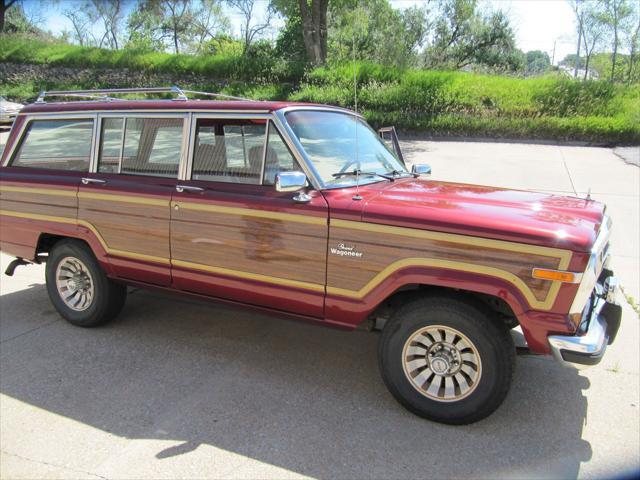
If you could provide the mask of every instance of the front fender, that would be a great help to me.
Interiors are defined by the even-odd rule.
[[[572,333],[576,329],[568,320],[567,315],[551,311],[537,311],[532,309],[526,296],[517,285],[506,279],[486,274],[470,273],[457,270],[422,266],[409,266],[395,270],[366,292],[354,292],[328,287],[326,303],[326,318],[329,323],[350,328],[355,328],[368,318],[375,310],[395,293],[405,287],[428,286],[452,289],[464,292],[482,293],[499,298],[507,303],[518,320],[531,350],[536,353],[549,353],[546,339],[549,333]]]

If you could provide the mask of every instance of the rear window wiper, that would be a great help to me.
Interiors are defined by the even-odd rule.
[[[393,173],[390,175],[373,172],[365,172],[355,169],[357,170],[334,173],[331,175],[336,178],[346,176],[377,176],[386,179],[390,181],[395,181],[395,177]]]

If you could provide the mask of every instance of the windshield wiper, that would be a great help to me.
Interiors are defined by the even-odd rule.
[[[393,171],[385,172],[386,175],[390,175],[394,177],[401,177],[407,175],[411,175],[411,173],[406,171],[402,171],[392,170]]]
[[[336,178],[344,176],[377,176],[388,180],[392,182],[395,181],[395,177],[393,173],[390,175],[373,172],[365,172],[355,169],[357,170],[343,172],[333,173],[332,176]]]

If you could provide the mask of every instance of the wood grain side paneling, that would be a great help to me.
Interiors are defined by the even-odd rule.
[[[566,268],[571,253],[548,249],[548,253],[539,247],[480,239],[476,243],[473,237],[437,234],[429,235],[427,231],[421,236],[415,232],[404,232],[408,229],[397,229],[397,233],[388,233],[384,229],[372,227],[372,232],[366,231],[366,223],[349,229],[346,223],[335,222],[337,226],[331,225],[329,241],[329,254],[327,266],[327,288],[329,293],[358,298],[365,296],[369,291],[399,269],[412,266],[455,269],[483,275],[497,276],[508,281],[520,289],[535,307],[550,307],[559,287],[557,282],[532,279],[531,274],[533,267],[556,269]],[[362,257],[342,256],[331,253],[331,249],[341,244],[362,254]],[[389,232],[394,231],[392,227],[386,227]]]
[[[23,188],[21,192],[10,189],[11,187],[0,186],[0,209],[15,212],[70,218],[75,218],[76,214],[77,200],[75,191],[67,190],[59,190],[64,194],[41,193],[36,189]]]
[[[167,264],[170,258],[169,238],[170,224],[169,200],[167,199],[159,205],[152,205],[102,199],[85,198],[81,196],[79,202],[78,218],[93,225],[110,249],[166,259]]]
[[[190,209],[180,206],[172,208],[172,259],[178,262],[185,262],[271,277],[278,279],[293,280],[323,286],[325,281],[326,243],[327,229],[326,224],[310,224],[248,215],[240,215]]]

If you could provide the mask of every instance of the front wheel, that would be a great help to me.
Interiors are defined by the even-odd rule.
[[[489,311],[481,304],[451,296],[432,296],[414,300],[399,309],[384,328],[379,344],[379,364],[383,379],[389,390],[400,403],[415,414],[431,420],[451,424],[468,424],[485,418],[498,408],[508,393],[514,371],[515,361],[515,350],[510,334],[504,326],[491,320]]]
[[[105,323],[118,315],[124,305],[126,297],[126,286],[111,281],[105,274],[89,247],[82,242],[74,240],[62,240],[54,246],[48,256],[45,273],[47,290],[51,301],[58,312],[68,321],[74,325],[84,327],[94,327]]]

